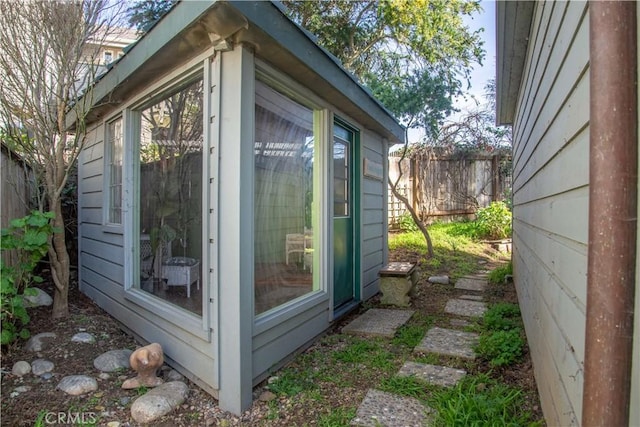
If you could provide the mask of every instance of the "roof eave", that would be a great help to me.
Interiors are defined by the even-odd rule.
[[[206,32],[224,33],[223,38],[229,37],[234,43],[248,43],[255,46],[256,54],[268,60],[274,65],[285,70],[295,79],[322,94],[332,103],[339,106],[366,126],[379,132],[392,143],[404,142],[404,129],[384,107],[325,51],[315,44],[309,36],[294,23],[286,17],[280,8],[270,2],[252,1],[195,2],[180,2],[161,20],[110,70],[96,83],[93,94],[94,104],[105,106],[118,104],[132,87],[149,81],[150,74],[158,75],[158,69],[162,64],[162,55],[167,53],[169,45],[174,44],[178,52],[172,51],[171,63],[176,63],[184,55],[211,47],[211,42]],[[234,27],[232,35],[213,27],[229,25],[229,22],[241,17],[251,24]],[[95,120],[101,115],[98,107],[89,120]],[[218,14],[226,19],[215,19]]]
[[[499,1],[496,8],[497,35],[496,100],[496,120],[498,125],[513,124],[514,116],[524,69],[531,25],[533,17],[535,1]]]

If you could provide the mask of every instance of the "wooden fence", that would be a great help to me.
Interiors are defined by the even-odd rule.
[[[17,154],[15,154],[3,144],[1,145],[0,174],[1,183],[0,188],[0,227],[4,228],[8,227],[11,220],[15,218],[19,218],[28,214],[33,192],[34,181],[32,172],[28,165]],[[14,264],[17,256],[11,251],[3,251],[2,256],[2,261],[8,265]]]
[[[493,201],[504,200],[510,197],[511,183],[511,155],[502,151],[496,153],[478,152],[450,152],[445,150],[431,148],[418,151],[399,162],[401,157],[389,156],[389,177],[395,183],[402,171],[397,187],[401,194],[408,199],[420,217],[428,223],[438,220],[447,221],[464,218],[472,219],[479,208],[486,207]],[[389,191],[388,210],[388,222],[391,228],[395,227],[399,218],[406,212],[406,206]]]

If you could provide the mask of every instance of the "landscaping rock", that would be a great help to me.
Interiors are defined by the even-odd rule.
[[[428,278],[428,282],[438,284],[442,284],[447,285],[450,283],[450,279],[448,275],[444,275],[440,276],[432,276]]]
[[[39,288],[31,288],[37,292],[36,295],[30,296],[32,295],[24,295],[24,306],[27,308],[42,306],[48,306],[52,305],[53,301],[52,297],[47,294],[46,292]]]
[[[24,349],[27,351],[38,352],[49,346],[51,343],[57,336],[55,333],[49,332],[44,332],[31,337],[25,345]]]
[[[131,407],[131,415],[134,420],[139,423],[150,423],[174,410],[183,403],[187,396],[188,392],[188,387],[184,382],[175,381],[163,384],[151,390],[134,401]]]
[[[41,359],[37,359],[32,362],[32,373],[36,376],[40,376],[48,372],[52,371],[54,367],[54,363],[48,360]]]
[[[96,342],[96,340],[94,336],[90,333],[85,332],[82,332],[75,334],[71,339],[72,342],[87,343],[91,344]]]
[[[130,367],[129,358],[132,353],[132,351],[128,349],[120,349],[118,350],[112,350],[102,354],[95,359],[93,363],[95,368],[103,372],[112,372],[121,369],[129,369]]]
[[[31,372],[31,366],[28,362],[24,361],[18,361],[13,365],[12,370],[12,374],[21,377]]]
[[[72,376],[67,376],[62,379],[56,388],[61,390],[66,393],[72,395],[79,395],[87,393],[93,391],[97,390],[98,386],[97,381],[93,378],[83,375],[70,375]]]
[[[265,392],[261,393],[258,399],[263,402],[267,402],[276,399],[276,394],[270,391],[263,391]]]

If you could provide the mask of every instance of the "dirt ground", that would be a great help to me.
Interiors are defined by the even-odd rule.
[[[1,426],[34,426],[38,418],[50,413],[84,413],[97,415],[97,425],[105,425],[116,420],[120,427],[137,425],[130,417],[131,402],[138,396],[138,391],[120,389],[123,378],[133,377],[133,372],[114,374],[109,378],[98,380],[98,391],[81,396],[69,396],[55,388],[61,378],[67,375],[84,374],[97,378],[97,373],[92,361],[99,355],[109,350],[124,348],[133,349],[141,345],[121,330],[117,322],[86,297],[79,293],[75,282],[70,294],[70,317],[63,321],[51,322],[50,308],[31,309],[31,335],[43,332],[55,332],[58,337],[53,345],[37,354],[24,352],[22,341],[2,351]],[[337,408],[358,407],[368,388],[374,387],[375,378],[354,376],[351,381],[341,384],[325,380],[317,386],[318,399],[313,402],[293,396],[279,396],[274,400],[265,402],[258,399],[267,384],[260,384],[254,391],[255,400],[253,406],[240,417],[221,411],[212,397],[187,380],[190,391],[188,398],[182,406],[152,425],[159,426],[207,426],[211,425],[232,426],[292,426],[315,425],[320,415],[329,413]],[[536,420],[543,420],[528,349],[519,364],[503,369],[493,369],[479,361],[464,366],[470,374],[491,371],[490,375],[521,389],[526,394],[526,409],[532,412]],[[436,326],[448,326],[448,316],[443,311],[447,300],[457,292],[450,286],[428,284],[425,276],[440,272],[424,272],[417,287],[417,294],[412,301],[412,308],[424,315],[436,315]],[[55,364],[52,379],[43,380],[30,374],[20,378],[11,375],[12,364],[20,360],[32,361],[37,358],[48,359]],[[341,328],[359,313],[353,313],[338,322],[326,337],[305,350],[304,355],[311,355],[315,352],[329,353],[336,348],[344,345],[339,335]],[[510,284],[485,292],[485,299],[488,303],[499,301],[518,302],[514,287]],[[81,331],[92,333],[98,340],[94,345],[73,343],[69,338]],[[416,254],[396,253],[390,257],[404,260],[411,259]],[[379,303],[375,296],[366,306],[374,308]],[[28,390],[16,395],[15,389],[27,385]],[[491,268],[494,264],[481,262],[483,269]],[[43,288],[52,295],[50,285]],[[332,369],[325,365],[317,369]],[[319,357],[314,360],[327,360]]]

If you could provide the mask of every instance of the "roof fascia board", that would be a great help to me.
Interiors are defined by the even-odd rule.
[[[273,3],[261,1],[230,1],[229,3],[240,12],[251,22],[296,57],[306,66],[321,76],[331,85],[347,96],[350,100],[383,126],[400,142],[405,142],[405,130],[388,111],[345,70],[338,64],[310,38],[309,34],[303,31],[293,22]]]
[[[535,3],[534,1],[498,1],[496,9],[497,34],[496,41],[497,45],[496,90],[496,120],[499,125],[509,124],[513,123],[518,96],[523,75],[528,44]]]

